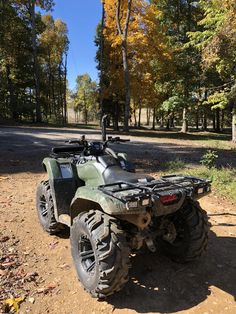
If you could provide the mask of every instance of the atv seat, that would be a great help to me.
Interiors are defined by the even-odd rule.
[[[82,146],[77,145],[71,146],[72,145],[68,146],[70,145],[66,146],[61,146],[53,148],[52,149],[52,153],[56,154],[63,153],[81,153],[84,149],[84,147]]]
[[[118,182],[140,183],[153,181],[155,179],[152,177],[141,173],[141,174],[136,173],[128,172],[122,169],[117,165],[115,165],[113,166],[107,167],[103,173],[103,178],[105,182],[105,184],[112,184]]]

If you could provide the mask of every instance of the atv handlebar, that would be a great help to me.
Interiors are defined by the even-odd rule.
[[[124,142],[128,142],[131,140],[129,139],[122,139],[119,137],[114,137],[110,136],[109,135],[108,140],[100,142],[101,143],[106,147],[109,142],[112,143]],[[81,138],[82,139],[74,140],[69,140],[65,141],[65,143],[72,144],[78,144],[82,146],[87,147],[89,143],[91,143],[94,141],[88,142],[85,140],[85,136],[83,134]]]
[[[73,140],[75,139],[65,141],[66,143],[71,144],[76,144],[76,145],[69,147],[71,146],[65,147],[61,147],[58,149],[53,149],[53,153],[68,153],[77,152],[77,154],[80,150],[80,155],[87,156],[94,155],[92,156],[97,156],[108,152],[109,149],[109,154],[115,156],[113,157],[117,158],[116,154],[109,148],[108,147],[108,143],[122,143],[130,141],[129,139],[122,139],[119,137],[114,137],[110,136],[106,141],[86,141],[85,139],[85,135],[81,135],[81,139],[79,139]]]

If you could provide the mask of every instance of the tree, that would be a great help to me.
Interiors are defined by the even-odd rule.
[[[129,130],[129,126],[130,106],[130,76],[129,74],[128,55],[127,41],[128,35],[128,31],[130,19],[132,4],[132,0],[127,0],[127,7],[124,22],[122,21],[121,9],[121,4],[122,0],[117,0],[116,9],[116,18],[117,28],[119,35],[121,39],[121,46],[123,65],[124,72],[125,90],[125,103],[124,124],[124,131],[128,132]],[[123,22],[123,29],[122,26],[122,22]],[[123,4],[123,8],[124,8],[124,4],[122,3]]]
[[[163,94],[155,87],[159,81],[163,79],[170,67],[168,62],[171,58],[171,54],[168,50],[168,44],[166,40],[165,31],[157,19],[158,12],[155,6],[150,4],[144,0],[133,0],[128,25],[129,29],[126,41],[129,82],[129,89],[130,87],[129,97],[132,101],[129,107],[129,118],[133,110],[139,109],[139,117],[140,115],[142,106],[150,106],[154,112],[156,107],[163,101]],[[122,120],[120,115],[123,111],[123,107],[127,109],[125,105],[127,98],[125,79],[121,80],[124,70],[123,66],[124,62],[124,48],[122,53],[122,48],[123,38],[117,30],[117,13],[121,17],[121,31],[124,32],[125,22],[127,22],[127,2],[120,2],[120,12],[118,12],[115,0],[107,0],[104,2],[105,14],[105,22],[103,35],[104,41],[103,47],[104,59],[103,65],[104,67],[103,77],[104,87],[104,102],[108,103],[113,110],[105,109],[113,113],[115,127],[117,130],[118,120]],[[102,49],[99,45],[100,28],[98,28],[96,42],[98,46],[97,61]]]
[[[66,122],[66,100],[67,80],[66,76],[67,72],[66,58],[69,44],[67,34],[67,26],[60,20],[54,21],[50,15],[42,16],[39,12],[35,12],[35,4],[44,10],[49,10],[53,4],[52,1],[37,1],[11,0],[9,1],[0,1],[0,21],[1,25],[0,30],[0,100],[1,116],[5,118],[12,118],[15,120],[20,120],[27,119],[35,122],[41,120],[55,122]]]
[[[66,24],[58,18],[55,22],[51,15],[46,15],[42,17],[45,28],[40,37],[41,60],[42,68],[43,81],[47,83],[43,85],[44,107],[44,112],[51,117],[54,116],[57,122],[64,120],[63,122],[66,123],[67,112],[66,105],[67,81],[66,74],[67,76],[67,55],[69,42],[67,34],[68,32]]]
[[[235,125],[236,118],[235,113],[235,103],[232,98],[234,94],[233,90],[234,90],[236,75],[235,69],[236,55],[236,9],[234,0],[228,0],[223,2],[218,0],[205,1],[201,0],[200,4],[204,14],[203,18],[199,21],[199,25],[201,25],[202,29],[194,32],[189,32],[190,43],[198,48],[202,56],[202,64],[205,69],[214,69],[219,75],[223,83],[218,87],[211,89],[208,102],[215,104],[217,109],[222,106],[223,101],[223,107],[230,106],[232,111],[232,139],[235,141],[236,126]]]
[[[198,4],[199,1],[185,0],[153,0],[152,3],[155,4],[161,13],[158,17],[162,25],[165,25],[172,50],[172,57],[173,55],[172,65],[174,72],[171,78],[172,83],[169,90],[170,96],[176,95],[185,100],[185,104],[182,109],[183,110],[182,117],[182,132],[186,133],[188,128],[188,112],[191,108],[192,104],[189,104],[189,101],[196,92],[200,83],[200,53],[193,47],[186,45],[188,42],[187,32],[198,30],[198,25],[197,23],[201,15],[201,11]]]
[[[98,97],[97,90],[97,86],[96,82],[92,80],[88,74],[84,74],[82,75],[78,75],[76,81],[75,102],[75,111],[79,111],[78,110],[82,112],[84,117],[84,121],[86,125],[91,118],[97,117],[97,101]]]

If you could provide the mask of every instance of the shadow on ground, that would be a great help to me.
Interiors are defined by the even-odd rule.
[[[133,260],[133,266],[130,273],[131,279],[124,290],[109,298],[108,302],[116,308],[121,309],[127,308],[142,313],[154,312],[169,313],[190,309],[205,300],[211,293],[211,286],[215,286],[224,291],[236,297],[236,289],[235,282],[236,278],[235,271],[235,251],[236,239],[229,237],[217,237],[215,233],[210,232],[209,247],[207,254],[202,259],[197,262],[186,264],[177,264],[158,254],[138,255]]]
[[[41,163],[43,158],[49,155],[51,148],[61,145],[65,145],[64,140],[72,138],[78,138],[83,133],[89,138],[95,137],[99,138],[100,130],[79,130],[47,128],[13,127],[0,127],[0,174],[10,174],[24,172],[38,173],[42,171]],[[188,164],[199,165],[199,162],[206,149],[201,147],[181,145],[181,143],[165,143],[147,142],[135,140],[129,143],[114,145],[116,151],[127,152],[134,161],[138,168],[151,172],[162,170],[165,162],[172,160],[179,159]],[[219,156],[219,166],[229,166],[236,167],[236,155],[234,151],[222,150],[218,149],[217,152]],[[180,134],[176,133],[179,139]],[[169,132],[167,135],[161,134],[169,137]]]

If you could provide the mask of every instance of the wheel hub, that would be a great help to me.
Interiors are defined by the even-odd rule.
[[[48,214],[48,204],[46,200],[45,196],[42,196],[40,200],[40,211],[43,218],[45,218]]]
[[[162,227],[163,233],[163,237],[162,235],[163,240],[164,240],[172,244],[176,239],[177,235],[176,227],[175,226],[173,222],[169,221],[165,221],[164,225]]]
[[[87,235],[82,235],[79,242],[79,255],[83,269],[86,272],[90,275],[93,275],[95,271],[95,264],[96,264],[94,251],[93,250],[92,245]]]

